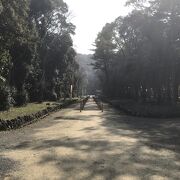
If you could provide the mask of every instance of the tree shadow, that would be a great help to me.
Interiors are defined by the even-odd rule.
[[[91,132],[97,130],[97,128],[95,127],[88,127],[83,129],[82,130],[82,131]]]
[[[58,120],[78,120],[78,118],[77,117],[65,116],[58,116],[53,119]]]
[[[97,140],[93,139],[89,140],[82,138],[74,138],[64,137],[66,138],[48,140],[40,141],[36,144],[32,144],[31,142],[25,142],[15,147],[22,150],[29,148],[35,151],[40,152],[46,150],[46,154],[41,156],[40,160],[37,164],[42,165],[49,164],[54,166],[60,172],[64,172],[60,176],[59,174],[60,179],[78,179],[85,179],[90,180],[98,178],[103,179],[122,179],[126,177],[131,177],[141,179],[150,179],[154,175],[158,175],[158,177],[173,179],[178,179],[179,175],[178,176],[179,169],[178,160],[176,160],[172,157],[168,157],[168,161],[166,155],[155,154],[154,152],[148,152],[142,153],[141,148],[140,141],[135,145],[128,144],[128,142],[122,141],[101,140]],[[63,148],[63,154],[57,152],[47,151],[52,149]],[[71,150],[71,154],[66,154],[66,150]]]
[[[122,114],[123,115],[119,115],[118,113],[122,113],[115,110],[113,110],[115,112],[113,113],[111,108],[103,114],[103,116],[105,120],[102,122],[102,126],[106,127],[107,130],[112,134],[121,135],[125,133],[129,134],[131,137],[135,137],[140,139],[141,143],[155,149],[165,149],[170,150],[177,153],[180,153],[180,120],[178,119],[158,119],[146,118],[134,117]]]
[[[17,170],[17,169],[19,166],[19,164],[13,160],[9,158],[3,157],[1,154],[0,157],[0,179],[3,179],[7,178],[11,176],[10,173],[13,171]]]
[[[70,121],[86,121],[91,120],[92,117],[94,117],[94,115],[90,115],[90,116],[79,114],[80,115],[70,116],[58,116],[54,118],[54,120],[63,121],[67,121],[65,120]]]

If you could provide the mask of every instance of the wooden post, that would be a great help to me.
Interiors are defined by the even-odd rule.
[[[82,110],[82,101],[80,101],[80,113]]]
[[[71,85],[70,88],[70,98],[72,101],[73,91],[73,85]]]

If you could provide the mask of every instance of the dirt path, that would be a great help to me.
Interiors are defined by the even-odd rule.
[[[67,109],[58,112],[37,123],[16,131],[4,132],[0,132],[0,179],[4,179],[8,180],[12,179],[45,180],[97,180],[109,180],[114,179],[121,180],[132,180],[141,179],[143,180],[180,179],[180,123],[179,119],[171,120],[163,120],[136,118],[127,116],[105,105],[105,110],[103,113],[98,110],[94,102],[91,99],[82,113],[79,112],[79,106],[75,105]]]

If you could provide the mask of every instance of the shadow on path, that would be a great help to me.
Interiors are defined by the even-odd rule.
[[[1,156],[0,157],[0,179],[4,179],[10,177],[10,173],[15,170],[17,170],[18,166],[18,163],[13,160],[12,159]]]
[[[106,180],[120,180],[137,179],[150,180],[169,179],[178,180],[180,176],[179,168],[180,170],[180,144],[179,140],[180,134],[180,123],[178,119],[169,120],[169,119],[164,120],[129,117],[105,105],[105,109],[104,113],[100,112],[94,103],[90,101],[84,111],[81,113],[75,109],[70,113],[68,108],[63,114],[57,113],[51,117],[51,121],[47,121],[43,127],[34,128],[32,132],[25,135],[26,136],[30,136],[25,138],[19,142],[10,146],[8,150],[15,152],[30,152],[34,154],[39,153],[34,163],[36,167],[47,167],[44,172],[45,178],[54,179],[58,179],[65,180],[69,179],[78,180],[93,180],[97,179]],[[50,177],[49,169],[53,169],[56,170],[55,178]],[[2,164],[8,164],[8,159],[4,159]],[[9,169],[13,169],[13,163],[9,163]],[[0,169],[0,171],[4,171],[7,175],[6,169]],[[38,179],[43,179],[41,175]]]
[[[124,115],[120,116],[116,113],[113,113],[112,110],[106,110],[106,111],[103,116],[106,120],[102,122],[102,126],[105,126],[109,132],[113,134],[120,135],[125,131],[133,131],[134,133],[129,136],[134,137],[139,138],[140,142],[154,149],[165,149],[170,150],[177,153],[180,153],[180,119],[158,119],[144,118],[140,118]]]

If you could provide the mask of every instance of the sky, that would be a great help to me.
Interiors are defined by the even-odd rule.
[[[129,8],[124,6],[127,0],[63,0],[68,4],[71,15],[70,17],[72,22],[76,25],[76,34],[73,38],[74,42],[74,47],[78,53],[85,54],[92,54],[93,44],[97,36],[98,32],[100,32],[105,24],[114,21],[118,16],[122,16],[126,15],[130,11]]]

